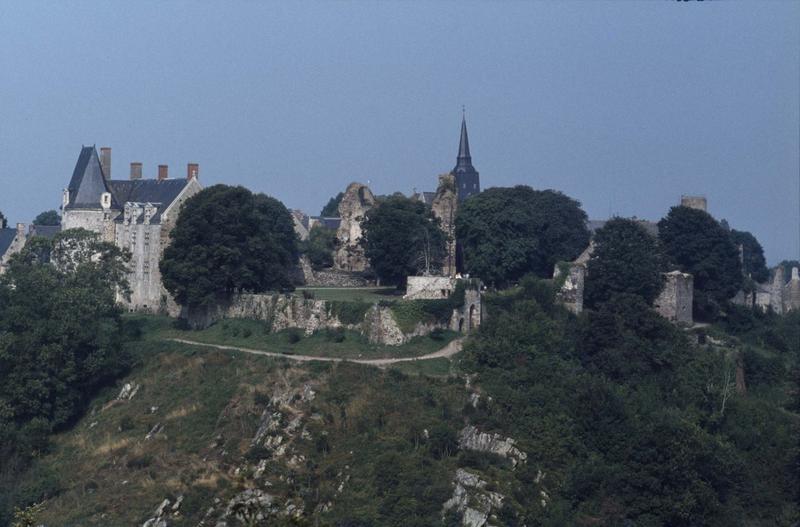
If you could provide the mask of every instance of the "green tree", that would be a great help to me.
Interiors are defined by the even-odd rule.
[[[769,280],[769,270],[767,269],[762,246],[758,241],[750,232],[744,231],[731,230],[730,234],[732,241],[737,248],[741,247],[742,255],[742,266],[744,275],[749,277],[756,282],[762,283]]]
[[[391,196],[374,208],[368,211],[362,226],[363,234],[361,242],[365,249],[365,253],[377,275],[387,284],[404,285],[407,276],[436,270],[440,268],[445,249],[445,236],[439,227],[439,222],[423,203],[403,196]]]
[[[336,244],[336,231],[318,224],[313,226],[307,239],[301,242],[300,247],[300,251],[308,257],[313,268],[318,269],[327,268],[333,266],[333,254]]]
[[[663,261],[657,239],[648,233],[641,224],[633,220],[621,218],[613,218],[594,234],[594,250],[588,264],[585,296],[588,307],[607,301],[613,294],[626,293],[636,294],[651,304],[663,287],[662,273],[664,269]]]
[[[33,221],[33,225],[46,226],[57,226],[61,224],[61,219],[57,211],[53,210],[50,210],[39,213]]]
[[[320,216],[325,217],[339,217],[338,207],[344,195],[344,192],[340,192],[335,196],[330,198],[326,205],[323,208],[320,213]]]
[[[734,244],[729,233],[714,218],[704,211],[678,206],[671,209],[667,216],[659,222],[659,237],[665,254],[673,265],[677,265],[680,270],[692,274],[694,278],[694,315],[701,319],[714,319],[721,306],[734,296],[742,286],[743,280],[738,250]]]
[[[574,260],[588,245],[590,235],[585,225],[587,217],[577,201],[553,190],[538,191],[526,186],[517,186],[512,188],[492,188],[472,197],[461,204],[456,216],[456,237],[463,249],[463,270],[499,287],[515,282],[524,275],[532,272],[541,277],[551,277],[556,262]]]
[[[0,228],[6,228],[7,226],[7,220],[1,210],[0,212]]]
[[[262,194],[254,194],[242,186],[214,185],[203,190],[185,202],[171,234],[171,243],[166,249],[160,265],[164,285],[180,304],[192,307],[207,306],[228,298],[236,292],[262,292],[270,290],[291,288],[290,271],[297,258],[297,241],[290,213],[280,201]]]

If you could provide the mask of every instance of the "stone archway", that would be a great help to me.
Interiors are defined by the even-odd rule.
[[[469,310],[469,329],[472,330],[476,328],[480,325],[480,319],[478,310],[475,304],[471,304]]]

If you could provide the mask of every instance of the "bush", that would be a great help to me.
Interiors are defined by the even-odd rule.
[[[325,339],[330,342],[339,343],[344,342],[346,338],[346,334],[344,328],[327,328],[325,331]]]
[[[341,323],[351,325],[356,325],[363,322],[365,315],[372,306],[370,303],[357,301],[330,301],[328,304],[329,312],[338,318]]]
[[[286,334],[287,340],[289,344],[296,344],[301,340],[303,336],[303,332],[298,328],[288,328]]]

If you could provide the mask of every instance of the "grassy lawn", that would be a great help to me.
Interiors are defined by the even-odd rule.
[[[162,340],[172,338],[178,338],[212,344],[235,346],[293,355],[307,355],[353,359],[369,359],[419,356],[434,352],[442,348],[457,336],[456,332],[446,331],[423,337],[417,337],[405,344],[398,346],[389,346],[370,344],[365,337],[354,331],[323,330],[307,336],[300,330],[292,329],[271,333],[263,322],[252,320],[237,319],[223,320],[203,330],[198,331],[178,329],[173,319],[156,316],[131,315],[127,318],[131,323],[139,325],[144,338],[150,340]]]
[[[393,301],[402,298],[402,292],[398,292],[395,287],[367,288],[341,288],[329,287],[327,288],[301,287],[296,289],[295,294],[299,295],[308,294],[313,294],[314,299],[330,301],[345,301],[366,302],[373,303],[381,301]]]

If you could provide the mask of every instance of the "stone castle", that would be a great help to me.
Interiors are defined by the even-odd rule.
[[[169,234],[174,226],[182,203],[202,189],[198,181],[199,167],[196,163],[188,163],[186,178],[170,179],[167,165],[159,165],[156,179],[143,179],[142,174],[142,163],[131,162],[129,179],[111,180],[111,148],[102,148],[99,157],[95,146],[83,146],[70,181],[62,196],[62,229],[82,228],[97,233],[101,238],[131,253],[129,276],[131,297],[123,302],[132,310],[177,312],[177,307],[163,286],[159,269],[159,261],[169,241]]]
[[[131,253],[130,276],[131,295],[129,300],[120,299],[131,310],[177,314],[179,309],[163,286],[158,265],[183,202],[202,189],[198,180],[199,166],[195,163],[188,163],[186,177],[170,179],[167,165],[159,165],[156,179],[143,179],[141,163],[132,162],[128,179],[111,179],[111,148],[101,148],[99,156],[94,146],[85,146],[81,150],[70,181],[62,196],[62,229],[81,228],[97,233],[104,241],[111,242]],[[360,242],[362,234],[361,223],[369,210],[378,204],[369,186],[355,182],[348,185],[338,206],[338,217],[309,216],[297,210],[291,211],[299,239],[307,238],[312,228],[318,226],[336,231],[336,246],[332,269],[313,270],[307,260],[301,259],[297,282],[308,285],[349,287],[369,285],[369,265]],[[479,174],[472,164],[466,120],[463,115],[455,167],[448,173],[439,175],[436,192],[414,192],[411,196],[429,206],[447,237],[446,254],[441,266],[430,276],[409,277],[407,299],[446,297],[453,289],[462,266],[460,250],[455,234],[455,218],[460,203],[481,191]],[[774,270],[770,281],[738,294],[733,301],[738,304],[781,313],[800,308],[800,277],[796,268],[787,282],[782,269]],[[667,319],[683,324],[692,324],[693,276],[675,270],[664,274],[665,287],[652,306]],[[560,298],[569,309],[578,314],[583,308],[583,295],[587,264],[594,248],[591,243],[575,261],[557,265],[553,277],[560,281]],[[33,235],[52,237],[60,228],[32,226],[26,235],[23,223],[13,228],[0,228],[0,274],[10,255],[22,249],[27,238]],[[680,205],[707,211],[707,199],[701,196],[682,196]],[[657,236],[657,223],[637,219],[650,234]],[[466,327],[475,327],[481,320],[470,313],[464,317]],[[604,225],[605,221],[590,220],[587,226],[592,233]]]

